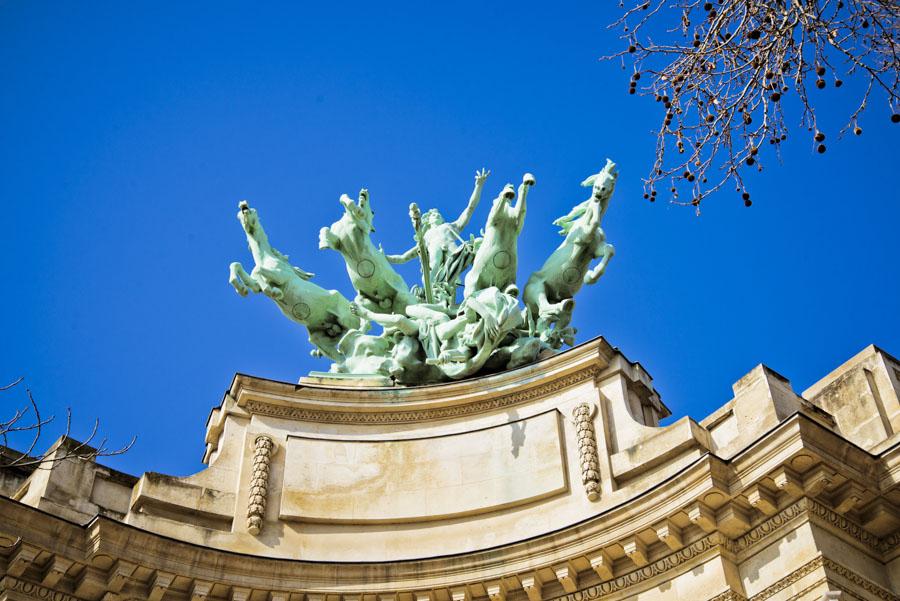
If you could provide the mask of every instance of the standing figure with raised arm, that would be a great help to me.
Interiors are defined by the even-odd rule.
[[[484,184],[490,172],[483,169],[476,172],[474,188],[466,207],[454,222],[446,222],[438,210],[433,208],[422,214],[422,229],[420,233],[423,239],[430,265],[422,267],[430,273],[430,280],[435,292],[437,302],[442,302],[449,306],[455,305],[456,291],[461,275],[472,263],[478,243],[474,237],[467,241],[462,238],[461,232],[468,224],[480,200]],[[418,245],[414,246],[400,255],[386,255],[390,263],[406,263],[418,255]]]
[[[526,198],[529,190],[535,183],[535,177],[526,172],[518,189],[518,198],[515,205],[510,205],[516,195],[512,184],[507,184],[501,193],[494,201],[486,222],[483,240],[475,255],[472,269],[466,274],[465,281],[464,298],[468,298],[476,292],[492,286],[513,296],[517,296],[518,290],[515,286],[517,263],[517,238],[523,226],[526,210]]]

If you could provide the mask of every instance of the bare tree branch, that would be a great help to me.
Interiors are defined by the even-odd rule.
[[[811,132],[816,152],[826,152],[824,128],[818,126],[813,94],[831,85],[839,88],[853,77],[864,82],[860,102],[841,131],[861,135],[860,119],[874,93],[885,101],[893,123],[900,123],[900,68],[897,37],[900,3],[896,0],[640,0],[630,8],[621,0],[622,15],[609,27],[619,29],[626,48],[602,59],[628,61],[634,66],[628,93],[654,96],[666,112],[658,132],[654,166],[644,181],[644,197],[654,202],[660,185],[668,187],[672,202],[700,208],[701,201],[731,181],[748,207],[752,204],[743,175],[746,169],[760,170],[763,146],[768,143],[776,157],[789,132],[782,106],[785,98],[796,94],[802,112],[801,123]]]
[[[128,444],[116,449],[108,449],[106,436],[94,443],[99,431],[99,420],[95,420],[89,436],[84,441],[76,441],[70,438],[71,426],[71,409],[66,410],[65,428],[61,435],[62,443],[41,454],[34,454],[34,450],[41,439],[47,425],[54,421],[54,415],[43,419],[30,388],[25,387],[24,392],[28,402],[24,408],[15,409],[11,417],[0,423],[0,438],[6,448],[10,447],[10,437],[24,434],[29,436],[26,450],[13,453],[0,453],[0,469],[16,467],[34,467],[40,469],[50,468],[54,464],[67,459],[93,460],[99,457],[119,455],[128,451],[135,442],[135,437]],[[18,388],[24,381],[24,377],[20,377],[11,383],[0,387],[0,392],[10,392]]]

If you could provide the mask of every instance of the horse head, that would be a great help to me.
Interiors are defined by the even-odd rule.
[[[618,175],[618,171],[615,163],[607,158],[606,164],[602,170],[598,173],[590,176],[581,183],[582,187],[592,187],[592,199],[599,203],[601,207],[601,212],[605,212],[614,189]]]
[[[239,210],[237,214],[237,217],[247,235],[255,238],[258,234],[261,228],[256,209],[251,208],[246,200],[242,200],[239,204]]]
[[[507,183],[501,192],[493,202],[493,207],[497,207],[497,205],[502,204],[509,207],[516,195],[515,187],[511,183]]]
[[[376,231],[373,224],[374,216],[374,212],[371,207],[369,199],[369,194],[367,189],[364,188],[359,191],[358,203],[354,203],[347,194],[343,194],[340,198],[340,202],[345,209],[345,215],[349,216],[353,225],[360,230],[367,233]]]

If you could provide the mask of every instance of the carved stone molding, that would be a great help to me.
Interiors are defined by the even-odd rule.
[[[747,601],[747,598],[743,595],[737,592],[732,590],[728,590],[717,595],[709,599],[708,601]]]
[[[750,597],[750,601],[763,601],[775,595],[781,591],[797,582],[802,578],[818,569],[822,568],[824,564],[824,558],[819,556],[803,565],[799,568],[769,587]]]
[[[274,442],[270,436],[260,435],[255,439],[252,472],[250,482],[249,500],[247,512],[247,529],[250,534],[256,535],[260,533],[264,519],[267,499],[270,464],[271,456],[274,451]]]
[[[807,599],[809,594],[824,586],[829,586],[828,578],[821,578],[790,597],[790,601],[799,601]],[[838,591],[829,590],[824,595],[813,597],[818,601],[830,601],[833,599],[840,601],[850,599],[851,601],[857,598],[855,596],[845,597]]]
[[[803,497],[757,525],[747,532],[731,541],[729,545],[732,552],[739,553],[760,542],[770,535],[777,533],[784,525],[803,515],[810,516],[818,522],[826,524],[848,535],[877,554],[884,554],[895,548],[896,534],[880,539],[846,517],[813,499]]]
[[[669,571],[715,547],[720,547],[736,554],[750,549],[773,535],[778,535],[786,525],[804,516],[813,517],[831,524],[874,550],[884,549],[888,539],[880,540],[849,520],[814,500],[806,498],[800,498],[773,516],[769,517],[741,536],[730,540],[719,532],[715,532],[678,551],[640,568],[602,583],[548,601],[587,601],[622,590]],[[749,601],[761,601],[767,599],[823,565],[829,569],[886,601],[900,601],[898,597],[829,560],[819,557],[797,569],[784,579],[751,597]],[[748,601],[741,593],[729,590],[712,597],[709,601]]]
[[[824,522],[846,533],[878,554],[891,550],[885,546],[885,541],[880,539],[846,517],[837,513],[831,509],[812,499],[807,499],[807,504],[809,513]]]
[[[373,411],[369,412],[322,410],[306,407],[294,407],[255,400],[248,400],[245,407],[250,413],[310,422],[378,424],[395,423],[408,423],[451,418],[496,410],[546,396],[565,388],[592,379],[602,371],[602,367],[594,365],[556,379],[544,385],[539,385],[523,391],[471,403],[427,409],[403,411]]]
[[[82,601],[77,597],[73,596],[42,585],[34,583],[11,576],[7,574],[0,581],[0,592],[7,591],[11,591],[42,601]]]
[[[766,588],[748,599],[730,590],[713,598],[709,601],[763,601],[772,597],[819,569],[836,574],[878,598],[887,601],[900,601],[900,597],[862,577],[855,572],[823,556],[818,556],[791,573],[771,586]],[[825,577],[813,583],[798,593],[789,598],[793,599],[803,599],[807,594],[828,581]]]
[[[880,546],[882,553],[887,553],[894,550],[900,549],[900,530],[899,530],[881,539]]]
[[[574,408],[573,413],[583,484],[589,500],[594,501],[600,499],[600,483],[599,460],[596,437],[593,421],[593,417],[596,410],[596,405],[585,403],[581,403]]]
[[[641,583],[674,569],[681,565],[717,548],[724,548],[725,540],[720,534],[714,533],[696,541],[682,549],[650,563],[636,570],[624,574],[607,581],[561,596],[553,598],[547,601],[591,601]]]
[[[744,534],[731,541],[730,546],[731,550],[736,553],[740,553],[778,531],[786,524],[803,515],[806,509],[808,501],[807,499],[800,499],[776,514],[760,523]]]
[[[835,574],[882,600],[887,601],[900,601],[900,596],[896,595],[864,578],[855,572],[837,563],[830,559],[824,558],[824,566],[827,571]]]

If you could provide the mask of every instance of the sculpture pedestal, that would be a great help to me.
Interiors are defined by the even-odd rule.
[[[308,375],[300,378],[298,383],[302,385],[329,386],[337,387],[341,388],[345,387],[362,388],[385,387],[392,387],[396,385],[393,380],[379,374],[347,374],[327,372],[311,371]]]

